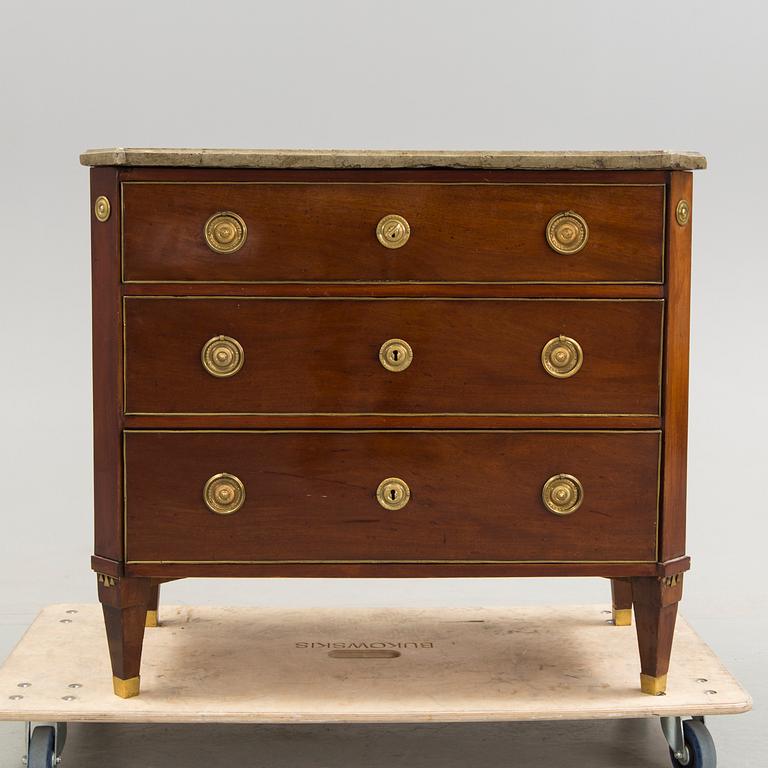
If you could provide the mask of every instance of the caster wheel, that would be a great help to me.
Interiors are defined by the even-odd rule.
[[[29,746],[27,758],[27,768],[52,768],[56,765],[55,744],[55,729],[50,726],[39,726],[34,729],[32,734]]]
[[[708,729],[704,723],[696,720],[688,720],[683,722],[683,730],[685,743],[689,751],[689,762],[685,764],[676,759],[670,749],[670,754],[673,768],[695,768],[717,768],[717,756],[713,739]]]

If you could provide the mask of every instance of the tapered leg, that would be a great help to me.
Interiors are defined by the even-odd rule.
[[[159,608],[160,584],[153,584],[150,588],[150,596],[147,609],[145,626],[148,628],[159,627]]]
[[[123,698],[128,698],[139,694],[140,686],[140,664],[147,609],[151,595],[151,580],[141,578],[116,578],[98,574],[98,591],[103,611],[113,674],[113,686],[115,694]]]
[[[683,574],[663,578],[651,577],[633,578],[631,582],[641,666],[641,690],[646,694],[657,695],[665,693],[678,604],[682,596]]]
[[[630,626],[632,622],[632,585],[630,579],[625,579],[611,578],[612,608],[613,622],[615,626]]]

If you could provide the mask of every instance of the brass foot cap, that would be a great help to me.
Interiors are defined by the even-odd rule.
[[[150,628],[159,627],[158,610],[148,610],[146,614],[145,627]]]
[[[612,611],[613,617],[613,622],[615,626],[631,626],[632,622],[632,609],[618,609],[614,608]]]
[[[113,676],[113,687],[115,695],[124,699],[134,697],[140,694],[140,677],[138,676],[124,680]]]
[[[641,685],[641,691],[646,694],[653,695],[660,695],[666,691],[667,683],[667,676],[666,674],[656,677],[642,674],[640,675]]]

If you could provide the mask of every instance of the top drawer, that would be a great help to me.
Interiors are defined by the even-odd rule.
[[[310,182],[235,182],[213,183],[123,182],[123,277],[126,282],[302,282],[547,283],[663,283],[664,215],[665,188],[663,184],[400,183]]]

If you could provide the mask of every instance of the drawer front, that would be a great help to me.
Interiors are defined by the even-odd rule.
[[[664,185],[547,184],[331,183],[122,183],[123,206],[123,276],[127,282],[428,282],[659,283],[663,281],[664,213]],[[408,223],[410,235],[401,247],[385,247],[376,235],[379,222],[391,213],[402,217]],[[577,212],[587,229],[552,226],[551,235],[564,253],[555,251],[547,241],[548,224],[559,212]],[[380,233],[389,246],[403,241],[404,227],[396,222]],[[221,211],[237,214],[234,220],[210,219]]]
[[[125,299],[125,408],[131,414],[428,414],[567,414],[658,415],[663,300],[490,300],[155,298],[134,297]],[[582,363],[567,377],[552,376],[546,369],[541,355],[546,345],[562,335],[576,342],[580,350],[566,340],[566,355]],[[405,370],[388,370],[385,343],[400,339],[409,347],[413,358]],[[203,349],[214,355],[222,353],[224,366],[237,355],[241,367],[227,376],[203,364]],[[225,336],[223,353],[215,339]]]
[[[654,432],[142,432],[125,432],[126,500],[126,560],[133,562],[300,562],[539,561],[549,562],[656,561],[660,434]],[[568,514],[556,514],[545,505],[542,494],[546,481],[563,473],[578,481],[580,505]],[[386,509],[376,496],[381,483],[393,477],[406,483],[411,494],[403,507]],[[203,498],[210,479],[223,473],[229,486],[213,500],[243,502],[237,511],[227,514],[212,511]],[[556,482],[549,485],[550,499],[569,495]],[[236,481],[242,482],[243,498],[230,492]],[[385,485],[384,500],[392,488]]]

